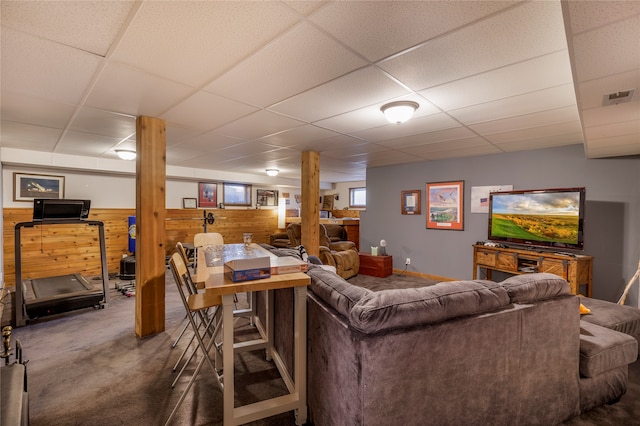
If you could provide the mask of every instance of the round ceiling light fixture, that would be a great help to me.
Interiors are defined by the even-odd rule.
[[[411,101],[396,101],[383,105],[380,109],[383,113],[389,122],[394,123],[401,123],[406,121],[410,119],[419,105],[418,103]]]
[[[125,160],[134,160],[136,157],[136,152],[132,150],[120,149],[115,150],[116,154],[122,159]]]
[[[267,175],[273,177],[278,175],[279,171],[278,169],[266,169],[266,171]]]

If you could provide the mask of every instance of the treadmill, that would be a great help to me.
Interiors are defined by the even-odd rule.
[[[34,220],[30,222],[23,222],[15,224],[15,265],[16,298],[15,321],[16,327],[25,326],[28,321],[39,317],[61,313],[77,309],[92,307],[105,308],[108,302],[108,264],[103,221],[87,220],[91,200],[45,199],[34,199]],[[102,273],[102,287],[94,285],[80,273],[69,274],[65,275],[22,280],[21,229],[39,226],[54,226],[59,224],[97,227],[99,235],[100,250]]]

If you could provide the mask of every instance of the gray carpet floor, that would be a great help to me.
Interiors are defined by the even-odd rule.
[[[27,360],[31,426],[84,425],[163,425],[188,381],[189,374],[182,378],[174,390],[169,386],[175,377],[172,368],[187,341],[183,338],[178,347],[170,349],[183,324],[184,312],[171,275],[167,270],[165,331],[141,340],[134,335],[135,298],[121,295],[112,287],[110,305],[105,309],[87,309],[41,319],[24,327],[14,329],[14,338],[21,340]],[[285,393],[286,389],[274,365],[264,359],[264,350],[237,355],[236,361],[236,404],[244,404]],[[206,366],[176,416],[173,425],[222,425],[222,394]],[[640,360],[631,366],[629,391],[617,404],[600,407],[564,423],[571,426],[590,425],[640,425]],[[292,412],[252,423],[252,425],[287,426],[296,424]],[[374,289],[376,279],[360,275],[353,283]],[[395,275],[389,278],[398,281],[399,286],[408,285],[417,278]],[[247,322],[238,324],[247,337],[254,332]]]

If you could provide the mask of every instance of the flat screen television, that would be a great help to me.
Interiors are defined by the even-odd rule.
[[[65,199],[57,199],[35,198],[33,208],[33,221],[65,220],[70,219],[83,220],[88,219],[91,200]]]
[[[519,190],[490,193],[489,202],[488,239],[494,242],[559,250],[583,250],[584,240],[585,187],[572,188],[529,190]]]

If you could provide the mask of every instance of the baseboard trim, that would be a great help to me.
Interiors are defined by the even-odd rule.
[[[393,273],[396,274],[412,276],[416,277],[429,279],[439,281],[453,281],[458,280],[454,278],[444,277],[428,274],[413,271],[409,271],[402,269],[393,269]]]

